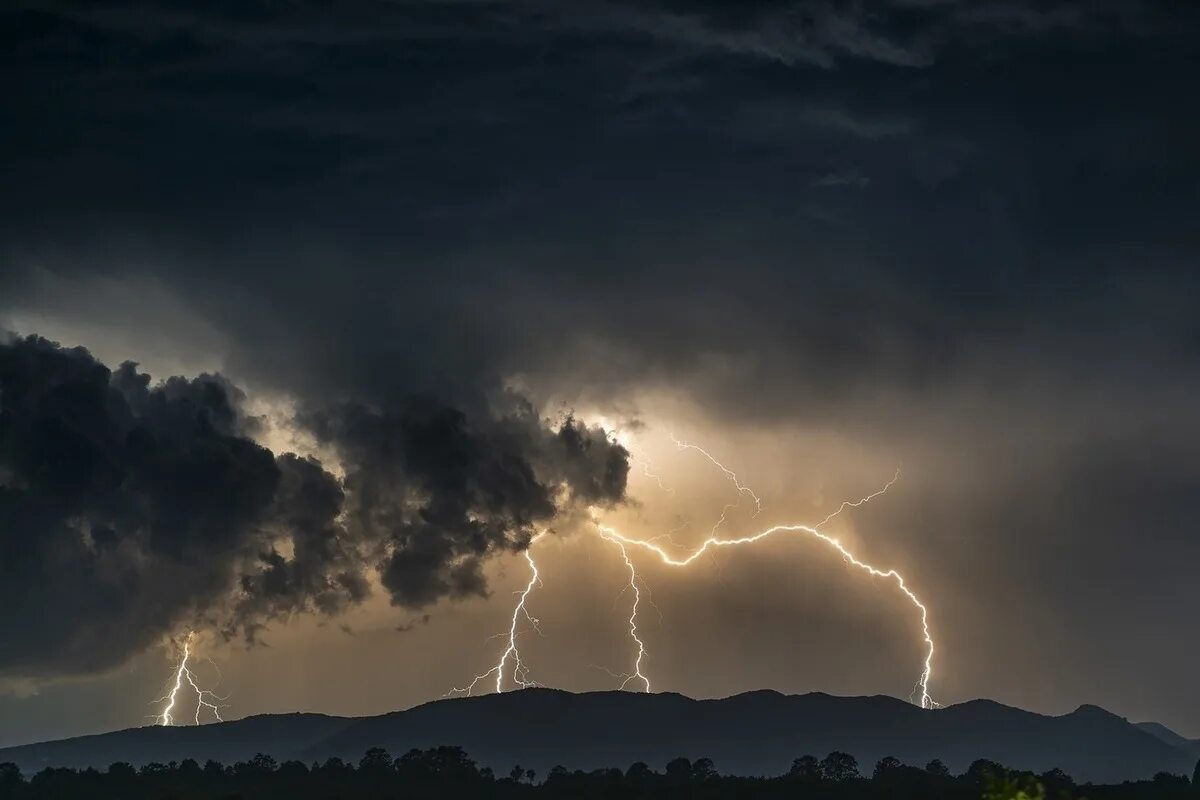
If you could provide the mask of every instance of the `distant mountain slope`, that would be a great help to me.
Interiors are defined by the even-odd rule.
[[[202,764],[209,758],[226,764],[246,759],[260,752],[288,756],[300,753],[357,720],[314,714],[295,713],[255,716],[225,723],[184,727],[142,727],[107,733],[0,749],[0,763],[7,761],[17,763],[25,773],[30,774],[47,766],[94,767],[101,768],[118,761],[126,761],[136,766],[155,761],[165,763],[192,757]]]
[[[368,747],[381,746],[398,755],[412,748],[451,744],[462,746],[480,763],[505,772],[516,762],[544,773],[558,763],[570,768],[625,767],[640,759],[659,769],[673,756],[711,757],[722,772],[737,774],[780,774],[801,754],[823,755],[835,749],[854,753],[865,771],[886,754],[918,766],[938,757],[959,772],[979,757],[1041,772],[1058,766],[1079,779],[1106,782],[1150,776],[1161,770],[1189,774],[1196,758],[1157,736],[1099,708],[1089,705],[1061,717],[1044,716],[986,701],[974,701],[929,712],[890,697],[834,697],[822,694],[787,696],[771,691],[752,692],[718,700],[694,700],[675,694],[644,695],[622,692],[572,693],[542,688],[496,695],[440,701],[376,717],[344,719],[304,714],[263,716],[196,728],[148,728],[0,750],[0,761],[16,761],[28,773],[49,765],[104,766],[116,759],[139,763],[197,758],[232,762],[263,751],[281,759],[323,760],[331,756],[357,760]]]
[[[1140,729],[1149,733],[1164,742],[1176,748],[1185,751],[1200,760],[1200,739],[1188,739],[1163,725],[1155,722],[1134,723]]]

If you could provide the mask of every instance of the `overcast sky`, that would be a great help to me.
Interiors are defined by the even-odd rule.
[[[119,3],[14,0],[0,21],[0,563],[0,745],[141,724],[171,671],[171,642],[193,629],[233,717],[269,711],[382,712],[433,699],[495,663],[532,547],[544,581],[528,601],[544,632],[520,638],[532,679],[574,690],[611,688],[630,667],[628,571],[595,520],[643,539],[672,532],[679,553],[699,544],[738,492],[710,462],[671,439],[701,443],[762,499],[757,516],[743,494],[720,531],[740,536],[783,521],[812,523],[902,474],[888,492],[829,525],[865,562],[899,570],[927,607],[936,650],[930,692],[946,705],[981,696],[1051,714],[1089,702],[1198,737],[1200,506],[1200,106],[1194,102],[1200,15],[1178,3],[891,0],[885,3],[677,0]],[[652,688],[708,698],[756,688],[908,696],[924,656],[919,619],[895,586],[855,571],[813,538],[783,537],[672,569],[630,551],[656,606],[641,608]]]

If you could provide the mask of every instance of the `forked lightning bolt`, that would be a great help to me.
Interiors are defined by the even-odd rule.
[[[608,525],[596,524],[601,536],[621,546],[621,552],[631,571],[632,580],[636,580],[635,572],[624,545],[637,546],[655,553],[665,565],[684,568],[712,548],[750,544],[782,532],[803,533],[820,540],[837,550],[846,562],[873,576],[892,580],[911,603],[919,610],[926,653],[921,672],[913,692],[920,695],[919,703],[922,708],[932,708],[937,705],[930,695],[929,690],[935,645],[930,632],[927,608],[909,587],[901,574],[894,569],[882,570],[860,560],[838,539],[818,530],[849,508],[856,508],[885,493],[900,478],[898,469],[892,479],[879,490],[859,500],[843,502],[840,507],[815,525],[791,524],[772,526],[749,536],[734,538],[719,538],[715,532],[684,558],[675,558],[653,540],[641,540],[628,537]],[[677,445],[698,450],[725,473],[740,493],[746,493],[755,498],[757,507],[761,508],[756,496],[739,482],[735,474],[703,449],[676,441]],[[636,636],[636,604],[634,614],[630,621],[631,633],[638,647],[639,676],[641,661],[645,654],[645,648]],[[728,505],[716,527],[723,521]]]
[[[857,558],[840,540],[819,530],[848,509],[859,507],[887,492],[900,477],[899,469],[893,477],[879,490],[856,501],[846,501],[815,525],[793,524],[775,525],[748,536],[724,539],[717,534],[729,511],[737,506],[736,502],[725,505],[708,538],[684,558],[674,557],[657,542],[665,538],[673,542],[669,533],[643,540],[626,536],[611,526],[596,523],[600,536],[617,547],[630,576],[628,588],[632,589],[633,603],[628,621],[630,638],[636,650],[632,673],[619,675],[601,667],[622,680],[620,688],[624,689],[630,682],[639,681],[646,692],[651,691],[651,682],[642,668],[648,652],[637,628],[643,585],[627,547],[634,546],[653,552],[665,565],[684,568],[714,548],[751,544],[779,533],[802,533],[817,539],[834,548],[846,562],[876,577],[893,580],[905,597],[919,610],[926,653],[921,672],[912,695],[919,695],[919,705],[924,709],[938,706],[929,693],[935,645],[930,632],[927,608],[910,588],[901,574],[894,569],[882,570]],[[528,547],[523,553],[530,567],[530,577],[514,608],[507,634],[507,646],[497,663],[489,670],[477,676],[465,687],[451,689],[446,695],[471,695],[480,683],[495,675],[494,691],[503,692],[507,665],[512,661],[512,683],[522,688],[538,685],[528,677],[528,670],[521,658],[518,643],[518,623],[523,615],[539,633],[538,620],[527,611],[527,601],[534,588],[541,583],[538,567]],[[672,438],[678,448],[697,451],[721,471],[737,490],[739,497],[749,496],[755,504],[754,517],[762,510],[760,498],[728,468],[702,447]],[[662,482],[657,475],[648,473],[648,477]],[[530,541],[531,546],[543,534],[539,534]]]
[[[757,516],[761,511],[762,506],[759,497],[749,488],[741,484],[735,473],[726,467],[706,450],[698,445],[678,440],[672,435],[672,442],[681,450],[692,450],[698,452],[719,469],[734,486],[739,494],[738,502],[726,504],[723,508],[719,517],[711,530],[710,536],[715,537],[719,528],[725,523],[728,512],[737,507],[742,495],[748,495],[755,502],[755,511],[752,517]]]
[[[638,634],[637,620],[641,597],[638,578],[635,567],[628,554],[623,541],[613,537],[601,530],[601,536],[615,544],[619,549],[630,576],[629,586],[633,593],[633,600],[631,612],[628,622],[630,636],[637,648],[637,654],[634,661],[634,673],[620,676],[624,678],[619,688],[623,689],[633,680],[640,680],[644,685],[644,692],[651,692],[650,680],[641,672],[641,667],[645,654],[645,646]]]
[[[510,627],[507,634],[508,643],[499,660],[491,669],[477,676],[466,686],[453,688],[443,696],[472,695],[477,685],[495,674],[495,692],[502,692],[506,666],[511,658],[513,662],[512,679],[514,684],[522,688],[538,685],[528,677],[528,669],[522,661],[517,641],[518,635],[518,621],[521,616],[525,617],[536,631],[540,632],[539,621],[528,612],[526,603],[533,589],[541,583],[537,565],[532,556],[531,551],[532,546],[544,533],[539,533],[532,537],[524,552],[531,571],[530,578],[523,591],[519,593],[519,599],[513,611]]]
[[[159,726],[170,726],[176,724],[173,712],[178,700],[178,696],[185,680],[196,694],[197,702],[194,715],[194,724],[199,725],[202,710],[206,708],[210,710],[217,721],[223,721],[220,712],[225,697],[221,697],[209,690],[202,689],[198,683],[195,675],[188,665],[191,657],[191,645],[195,636],[194,632],[189,632],[183,640],[182,654],[175,670],[172,684],[168,692],[153,702],[166,703],[161,712],[154,718]]]

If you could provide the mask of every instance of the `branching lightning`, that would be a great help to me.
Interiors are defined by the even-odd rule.
[[[507,633],[507,646],[501,655],[499,661],[489,670],[478,675],[466,686],[453,688],[443,696],[471,696],[479,683],[495,675],[495,692],[502,693],[506,666],[511,658],[513,662],[512,680],[515,685],[521,688],[527,688],[538,684],[529,678],[528,669],[521,658],[517,641],[518,637],[518,621],[521,616],[525,617],[536,632],[541,633],[539,621],[527,611],[527,600],[535,587],[541,585],[538,567],[532,556],[531,550],[533,545],[544,533],[537,533],[523,552],[530,568],[530,578],[523,591],[519,592],[519,598],[512,615],[510,627]]]
[[[849,508],[856,508],[885,493],[900,478],[898,469],[892,479],[879,490],[856,501],[844,501],[840,507],[815,525],[793,524],[775,525],[748,536],[733,538],[720,538],[714,533],[683,559],[674,557],[653,540],[641,540],[628,537],[611,527],[600,524],[596,525],[601,536],[619,545],[623,556],[631,572],[631,580],[636,580],[635,570],[624,545],[633,545],[648,550],[658,556],[664,564],[674,567],[686,567],[712,548],[728,547],[755,543],[780,532],[802,533],[818,539],[834,548],[846,562],[876,577],[893,580],[909,601],[919,610],[926,653],[921,672],[913,692],[914,697],[919,693],[919,703],[922,708],[932,708],[937,705],[930,695],[929,690],[935,645],[930,632],[927,608],[908,586],[903,576],[896,569],[882,570],[860,560],[838,539],[818,530]],[[707,452],[697,447],[676,442],[680,447],[690,447],[699,451],[726,474],[739,490],[755,498],[758,509],[757,497],[737,480],[736,475],[725,467]],[[644,647],[636,635],[636,605],[630,621],[631,634],[638,646],[638,665],[644,656]]]
[[[649,679],[641,672],[641,666],[646,653],[644,644],[638,635],[637,617],[641,600],[641,592],[638,585],[639,581],[634,564],[630,559],[623,540],[609,535],[601,528],[601,536],[615,544],[619,549],[630,576],[629,586],[633,593],[633,601],[630,616],[628,620],[630,637],[638,649],[634,662],[634,673],[625,675],[619,688],[623,689],[632,681],[636,679],[643,682],[645,692],[651,692],[651,685]]]
[[[925,656],[920,674],[910,698],[926,709],[937,707],[929,692],[935,646],[930,630],[927,608],[910,588],[902,575],[895,569],[883,570],[861,560],[837,538],[823,532],[821,528],[849,509],[857,508],[886,493],[900,477],[899,469],[881,489],[854,501],[846,501],[815,525],[797,524],[777,524],[747,536],[726,538],[718,533],[731,510],[737,507],[744,496],[754,502],[753,518],[762,511],[762,503],[757,494],[741,482],[737,475],[701,446],[672,438],[678,449],[696,451],[720,470],[737,491],[738,501],[725,504],[707,539],[685,556],[675,557],[658,542],[665,539],[678,548],[670,532],[646,539],[631,538],[610,526],[595,522],[599,535],[618,549],[630,577],[626,589],[632,589],[633,600],[628,621],[629,637],[635,649],[632,673],[616,673],[604,667],[592,665],[619,680],[621,689],[639,681],[643,691],[651,692],[651,681],[642,669],[648,651],[639,633],[638,618],[644,591],[646,601],[652,605],[648,588],[638,574],[628,548],[632,546],[652,552],[665,565],[678,568],[686,567],[704,555],[720,548],[752,544],[779,533],[802,533],[832,547],[849,564],[874,577],[892,581],[920,615]],[[505,677],[511,660],[511,680],[515,687],[524,688],[539,685],[529,677],[528,669],[521,657],[518,643],[520,618],[524,617],[537,632],[541,633],[538,620],[528,612],[527,602],[534,588],[541,585],[539,569],[531,553],[532,544],[543,534],[539,533],[523,553],[531,569],[529,581],[518,595],[507,633],[507,645],[496,664],[463,687],[451,689],[445,696],[472,695],[479,684],[494,677],[494,690],[498,693],[504,690]],[[644,474],[665,490],[674,493],[642,461]],[[162,718],[168,719],[174,696],[172,691],[171,701]]]
[[[643,476],[650,480],[654,481],[663,492],[669,494],[674,494],[676,489],[666,484],[661,476],[652,470],[650,462],[644,458],[631,454],[630,459],[631,463],[639,465]]]
[[[852,508],[857,508],[886,493],[900,478],[900,471],[898,468],[891,479],[881,488],[875,492],[864,497],[856,501],[844,501],[841,505],[813,527],[818,528],[823,526],[839,516],[846,510]]]
[[[176,724],[173,712],[177,703],[179,694],[185,680],[195,693],[197,701],[194,714],[194,724],[199,726],[202,709],[209,709],[217,721],[224,721],[219,711],[224,706],[223,701],[229,698],[219,696],[210,690],[203,689],[199,684],[195,674],[189,666],[191,655],[191,646],[195,636],[194,631],[187,633],[182,642],[182,653],[175,670],[168,693],[152,702],[165,704],[161,712],[154,717],[158,726],[170,726]]]
[[[762,505],[760,499],[752,490],[740,483],[736,474],[721,463],[705,449],[697,445],[679,440],[671,435],[672,442],[681,450],[692,450],[698,452],[719,469],[734,486],[738,493],[738,502],[725,504],[718,519],[711,529],[710,536],[715,537],[719,528],[725,523],[728,512],[738,507],[742,495],[748,495],[755,502],[755,510],[752,517],[756,517],[761,511]]]

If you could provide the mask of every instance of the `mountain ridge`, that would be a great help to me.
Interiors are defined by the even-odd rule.
[[[477,761],[500,772],[517,762],[544,773],[559,763],[571,769],[623,767],[640,760],[658,769],[675,756],[712,758],[722,773],[750,775],[780,774],[800,755],[843,750],[856,756],[865,772],[879,758],[889,754],[918,767],[937,757],[958,772],[980,757],[1039,773],[1058,766],[1081,781],[1116,781],[1149,777],[1159,771],[1190,773],[1195,756],[1188,748],[1094,705],[1059,716],[1042,715],[981,698],[929,711],[888,695],[841,697],[818,692],[796,695],[761,689],[718,699],[693,699],[677,693],[643,694],[616,691],[577,693],[539,688],[476,697],[434,700],[406,709],[365,717],[342,717],[311,713],[267,714],[196,727],[143,727],[0,749],[0,762],[12,761],[29,773],[51,766],[102,768],[117,760],[140,764],[193,758],[231,763],[264,752],[278,759],[324,760],[332,756],[356,761],[368,747],[381,746],[398,755],[412,748],[460,745]]]

